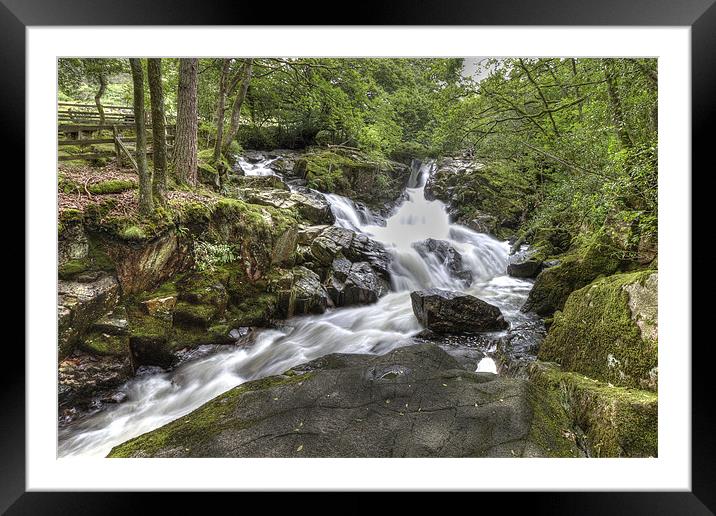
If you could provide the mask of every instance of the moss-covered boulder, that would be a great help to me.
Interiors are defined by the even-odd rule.
[[[109,457],[544,457],[573,457],[581,455],[574,441],[569,438],[566,414],[558,404],[545,404],[546,399],[525,381],[461,369],[458,362],[435,344],[421,344],[399,348],[381,356],[336,354],[326,356],[279,375],[245,383],[217,397],[196,410],[160,428],[137,437],[113,448]]]
[[[112,310],[117,303],[119,295],[119,286],[115,277],[102,273],[85,273],[79,276],[73,281],[59,280],[58,285],[58,347],[60,360],[67,357],[72,351],[81,336],[91,327],[93,323]]]
[[[89,332],[80,341],[79,346],[83,351],[91,353],[95,355],[105,355],[121,357],[130,357],[129,336],[129,322],[126,309],[122,306],[117,306],[116,308],[96,321],[91,327]]]
[[[564,372],[557,364],[535,361],[528,368],[530,378],[536,390],[541,391],[544,398],[564,407],[572,422],[573,429],[581,445],[591,457],[656,457],[658,453],[658,399],[656,393],[649,391],[619,387],[592,379],[574,372]]]
[[[548,334],[539,351],[540,359],[560,363],[565,370],[575,371],[596,379],[622,386],[653,390],[657,389],[658,354],[657,305],[658,275],[654,270],[608,276],[570,294],[562,312],[556,313]]]
[[[532,311],[542,316],[550,316],[557,310],[561,310],[570,294],[574,291],[583,287],[591,282],[599,276],[613,274],[618,270],[622,262],[620,258],[616,255],[608,239],[598,235],[592,242],[560,258],[558,265],[544,269],[537,277],[534,284],[522,309],[524,311]]]
[[[476,231],[490,233],[502,238],[507,238],[515,234],[523,221],[530,206],[528,201],[535,192],[523,170],[504,163],[495,163],[486,165],[470,159],[448,157],[440,160],[437,164],[437,169],[427,181],[425,189],[426,198],[440,200],[447,205],[451,215],[455,221]]]
[[[354,149],[335,147],[328,149],[315,149],[305,154],[294,163],[293,175],[307,180],[308,187],[324,192],[340,194],[379,210],[398,199],[402,194],[410,175],[410,168],[405,164],[388,160],[374,158]]]

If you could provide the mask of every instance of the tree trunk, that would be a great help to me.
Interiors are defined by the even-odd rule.
[[[223,134],[225,113],[226,89],[230,63],[230,59],[224,59],[222,69],[220,80],[217,113],[217,134],[213,158],[215,164],[219,163],[221,159],[222,144],[223,140]]]
[[[154,207],[152,193],[152,179],[151,174],[147,166],[146,153],[146,140],[144,106],[144,95],[143,72],[140,59],[136,58],[129,58],[133,82],[133,99],[136,133],[136,160],[139,178],[139,212],[141,216],[146,217],[152,214]]]
[[[195,186],[197,182],[198,110],[197,99],[198,67],[198,58],[181,58],[180,63],[177,102],[177,123],[173,157],[175,174],[178,182]]]
[[[162,81],[161,59],[157,58],[151,58],[147,60],[147,67],[150,96],[152,125],[153,147],[153,162],[154,166],[153,175],[153,192],[157,201],[162,206],[166,205],[166,193],[167,189],[166,168],[166,135],[164,105],[164,99]]]
[[[620,97],[619,95],[616,75],[614,69],[612,59],[604,59],[603,62],[604,71],[612,114],[613,120],[617,134],[622,145],[626,149],[630,149],[634,146],[628,131],[625,121]]]
[[[104,125],[105,119],[105,115],[103,107],[101,103],[101,99],[104,94],[106,90],[107,84],[107,78],[104,73],[100,73],[99,76],[100,87],[99,90],[95,96],[95,101],[99,114],[100,121],[99,122],[100,125]]]
[[[253,63],[253,59],[248,59],[244,65],[242,73],[242,79],[241,86],[235,97],[232,107],[231,121],[229,130],[224,138],[223,147],[223,152],[226,154],[232,141],[235,139],[239,129],[240,115],[242,105],[247,93],[252,74]]]

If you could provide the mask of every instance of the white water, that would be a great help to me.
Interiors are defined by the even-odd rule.
[[[433,287],[465,291],[500,307],[506,319],[515,325],[526,316],[519,311],[532,284],[506,275],[509,251],[507,243],[450,223],[443,203],[425,200],[424,185],[433,165],[429,163],[414,169],[406,194],[408,198],[381,226],[370,213],[357,211],[351,200],[335,195],[327,195],[339,225],[363,232],[385,244],[394,259],[391,268],[393,291],[372,305],[334,310],[322,315],[293,318],[286,322],[286,330],[261,330],[252,346],[228,348],[224,351],[189,362],[171,372],[136,378],[125,385],[126,401],[60,429],[59,456],[106,456],[113,446],[181,417],[223,392],[245,381],[279,373],[297,365],[330,353],[366,353],[381,354],[412,342],[411,337],[422,330],[412,311],[410,296],[412,290]],[[446,240],[462,254],[464,267],[472,271],[474,283],[466,289],[461,281],[450,276],[445,266],[433,257],[424,260],[411,245],[429,237]],[[495,371],[495,361],[488,357],[474,365],[478,371]],[[261,169],[266,169],[266,162],[260,162]],[[259,166],[251,171],[259,174]]]
[[[236,160],[244,172],[246,176],[262,176],[277,175],[275,171],[270,168],[270,165],[279,158],[278,157],[270,159],[261,160],[253,163],[237,155]]]

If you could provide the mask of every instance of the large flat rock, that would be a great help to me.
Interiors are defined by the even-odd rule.
[[[283,375],[246,383],[223,394],[186,416],[114,448],[109,455],[115,457],[469,457],[578,456],[579,452],[573,442],[566,438],[566,417],[559,407],[548,403],[525,381],[461,369],[457,361],[434,344],[419,344],[394,350],[383,356],[332,354],[288,371]]]

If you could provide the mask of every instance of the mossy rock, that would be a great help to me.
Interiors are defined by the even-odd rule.
[[[567,299],[572,292],[585,286],[600,276],[613,274],[618,270],[622,263],[620,258],[612,254],[610,246],[603,236],[597,236],[589,245],[582,249],[578,249],[565,256],[561,257],[559,265],[545,269],[539,274],[524,306],[522,311],[532,311],[542,316],[551,316],[554,312],[563,308]]]
[[[657,389],[658,346],[657,339],[657,273],[650,271],[613,275],[596,281],[585,287],[574,292],[569,296],[562,312],[557,312],[546,339],[540,346],[539,355],[541,359],[560,363],[566,370],[575,371],[600,380],[622,386],[653,390]]]
[[[529,376],[535,388],[542,391],[542,395],[565,408],[576,430],[583,432],[582,444],[592,457],[656,457],[658,453],[658,398],[655,392],[613,386],[573,372],[563,372],[557,364],[534,361],[529,368]]]
[[[79,345],[80,349],[98,355],[121,356],[128,356],[130,351],[129,344],[129,335],[112,335],[107,333],[93,332],[84,338]]]
[[[137,306],[132,308],[129,314],[129,344],[135,363],[139,365],[156,365],[162,367],[169,367],[176,361],[171,342],[173,335],[172,323],[170,317],[154,317],[141,314]]]
[[[401,195],[410,175],[410,168],[403,163],[376,158],[355,150],[347,149],[333,148],[329,150],[314,150],[303,155],[294,165],[293,174],[306,179],[309,187],[323,192],[336,193],[364,203],[374,208],[383,208],[385,204],[395,201]]]
[[[107,458],[146,457],[162,456],[166,450],[178,447],[183,451],[191,452],[191,448],[200,449],[204,443],[208,443],[219,433],[230,430],[237,431],[250,422],[241,422],[237,425],[233,415],[243,396],[253,391],[301,383],[313,375],[309,373],[303,375],[275,376],[246,383],[231,390],[217,397],[193,412],[157,429],[139,436],[115,447],[110,452]]]
[[[137,182],[130,180],[113,179],[111,180],[107,180],[92,184],[87,187],[88,191],[92,194],[98,195],[115,194],[138,188]]]

